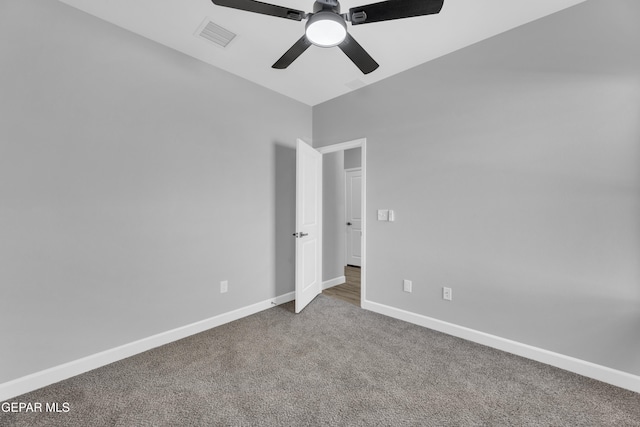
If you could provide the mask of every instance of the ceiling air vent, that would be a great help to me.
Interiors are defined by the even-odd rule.
[[[208,19],[205,19],[198,29],[196,35],[216,44],[220,46],[225,47],[235,38],[236,34],[212,22]]]

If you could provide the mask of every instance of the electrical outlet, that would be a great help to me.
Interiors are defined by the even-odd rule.
[[[452,301],[452,289],[448,287],[443,287],[443,299],[445,300]]]
[[[228,290],[228,281],[226,280],[220,282],[220,293],[226,293]]]
[[[412,281],[410,280],[405,280],[407,279],[403,280],[403,288],[404,292],[412,293]]]

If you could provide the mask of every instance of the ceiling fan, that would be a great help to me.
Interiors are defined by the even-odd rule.
[[[389,0],[362,6],[350,8],[348,13],[340,14],[340,5],[338,0],[315,0],[312,14],[297,10],[252,0],[211,0],[216,5],[262,14],[298,21],[307,19],[305,33],[271,68],[285,69],[307,49],[311,44],[321,47],[331,47],[338,46],[365,75],[380,67],[375,60],[365,51],[347,31],[347,22],[357,25],[440,13],[444,0]]]

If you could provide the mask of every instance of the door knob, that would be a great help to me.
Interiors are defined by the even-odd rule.
[[[347,222],[347,225],[350,226],[353,224],[351,222]]]
[[[293,236],[297,238],[301,238],[305,236],[308,236],[308,233],[299,232],[297,233],[293,233]]]

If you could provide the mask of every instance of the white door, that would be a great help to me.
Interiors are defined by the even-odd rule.
[[[296,233],[294,233],[296,241],[295,290],[295,312],[298,313],[322,291],[322,279],[321,275],[322,261],[322,241],[321,237],[322,229],[322,154],[298,138],[297,142],[296,165]]]
[[[345,195],[346,199],[345,203],[346,209],[346,264],[356,266],[361,266],[362,232],[362,174],[360,169],[356,169],[346,171],[346,181]]]

